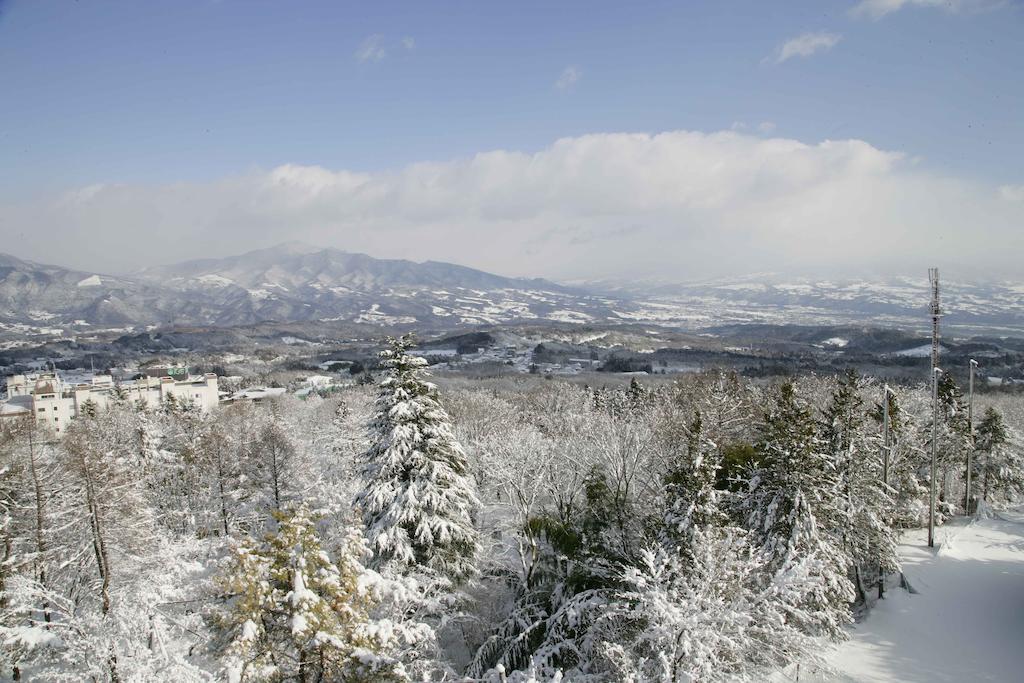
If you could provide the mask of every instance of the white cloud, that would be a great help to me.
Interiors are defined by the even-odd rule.
[[[876,20],[907,7],[930,8],[940,8],[948,12],[954,13],[986,11],[1007,5],[1005,0],[862,0],[850,9],[850,14],[855,17],[866,17]]]
[[[1013,202],[1024,202],[1024,185],[1004,185],[997,188],[1002,199]]]
[[[402,38],[401,42],[403,47],[407,50],[413,50],[416,46],[415,38],[408,36]]]
[[[771,121],[763,121],[757,125],[758,131],[766,134],[774,132],[776,128],[776,124]]]
[[[595,134],[562,139],[536,152],[494,150],[457,160],[420,162],[382,173],[289,164],[208,182],[159,185],[100,185],[45,200],[0,205],[0,244],[20,256],[96,270],[129,270],[149,263],[228,254],[294,239],[387,257],[446,260],[507,274],[556,277],[653,276],[681,279],[757,270],[863,268],[916,272],[931,265],[975,267],[1019,273],[1018,255],[1024,248],[1024,202],[1013,201],[1021,188],[1002,190],[966,180],[933,174],[899,154],[856,140],[828,140],[816,143],[733,132],[672,131],[659,134]]]
[[[360,45],[355,54],[356,60],[361,63],[381,61],[387,55],[387,51],[383,43],[383,36],[379,34],[374,34],[366,38]]]
[[[775,63],[782,63],[794,57],[806,58],[818,52],[829,50],[841,41],[842,35],[821,31],[805,33],[787,41],[777,49],[774,59]]]
[[[555,83],[555,87],[561,90],[566,90],[571,88],[579,81],[582,76],[582,71],[575,66],[567,66],[561,73]]]

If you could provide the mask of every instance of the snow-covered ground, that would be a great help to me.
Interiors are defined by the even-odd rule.
[[[926,531],[908,532],[901,547],[905,573],[915,594],[894,586],[866,617],[852,629],[851,639],[826,656],[835,673],[828,675],[811,675],[805,670],[800,680],[840,683],[895,682],[899,681],[1000,682],[1024,682],[1024,507],[1013,511],[996,513],[995,517],[968,522],[964,520],[937,529],[936,541],[942,545],[936,552],[926,547]]]

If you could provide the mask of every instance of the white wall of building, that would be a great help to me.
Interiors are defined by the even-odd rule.
[[[32,396],[32,414],[38,423],[60,434],[66,430],[72,420],[79,416],[86,402],[90,401],[99,409],[104,409],[113,401],[117,390],[123,391],[128,402],[135,403],[143,401],[149,409],[158,409],[172,396],[179,402],[191,403],[204,412],[210,412],[219,402],[217,375],[209,374],[176,381],[169,377],[147,377],[134,381],[115,385],[109,376],[95,376],[89,384],[66,385],[57,374],[44,374],[33,377],[18,375],[9,377],[7,381],[8,398],[28,395]]]

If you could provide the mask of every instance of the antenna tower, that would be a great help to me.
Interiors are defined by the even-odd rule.
[[[933,373],[939,366],[939,323],[942,313],[940,305],[940,290],[939,273],[938,268],[929,268],[929,280],[931,287],[932,296],[931,297],[930,310],[932,318],[932,335],[931,366]]]
[[[928,547],[934,547],[934,528],[936,500],[937,452],[938,426],[938,375],[940,371],[939,366],[939,324],[941,313],[939,294],[939,274],[937,268],[929,268],[929,277],[932,293],[930,308],[932,319],[931,385],[932,391],[931,468],[929,477],[930,481],[928,536]]]

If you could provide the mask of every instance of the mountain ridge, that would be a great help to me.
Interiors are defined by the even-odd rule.
[[[443,328],[520,323],[648,324],[685,329],[742,324],[871,324],[894,327],[913,327],[926,324],[929,293],[926,278],[904,277],[861,279],[835,276],[827,278],[761,273],[687,283],[604,280],[565,285],[542,279],[511,278],[447,262],[380,259],[364,254],[291,242],[226,257],[198,259],[144,268],[125,276],[113,276],[43,264],[0,253],[0,332],[12,336],[30,330],[82,329],[95,326],[162,327],[177,325],[228,326],[266,322],[346,322],[395,327],[425,326]],[[1024,334],[1024,284],[1008,282],[981,284],[946,282],[943,291],[947,328],[968,327],[999,333]]]

